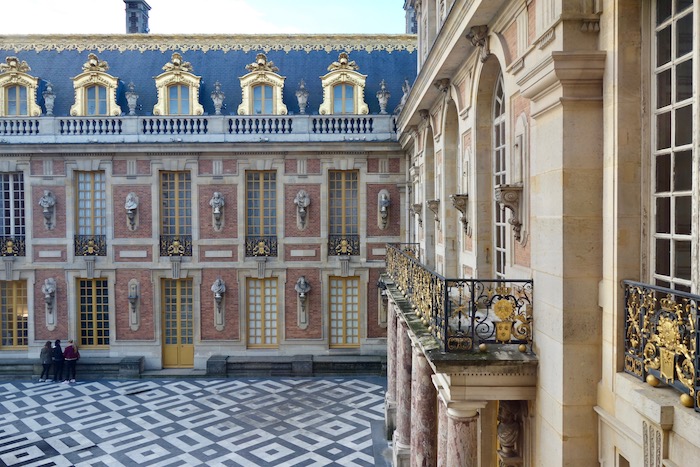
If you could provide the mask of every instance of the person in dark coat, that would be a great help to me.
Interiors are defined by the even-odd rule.
[[[60,345],[61,341],[57,339],[54,344],[53,353],[52,357],[54,368],[54,377],[53,381],[58,382],[62,380],[63,376],[63,370],[64,358],[62,350]]]
[[[39,382],[49,381],[49,376],[50,368],[52,364],[52,353],[51,342],[47,341],[44,346],[41,350],[40,354],[40,358],[43,369],[40,377]]]
[[[63,354],[65,362],[65,379],[70,381],[71,383],[75,383],[76,371],[76,364],[80,357],[77,347],[72,339],[71,339],[65,349]]]

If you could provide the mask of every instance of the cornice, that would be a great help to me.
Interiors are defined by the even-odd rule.
[[[381,34],[365,35],[322,35],[318,34],[300,35],[284,35],[280,34],[268,35],[179,35],[123,34],[121,35],[0,35],[0,50],[25,51],[99,51],[140,51],[158,51],[163,52],[177,49],[183,52],[192,51],[221,51],[225,52],[238,51],[249,52],[254,51],[282,51],[286,53],[294,51],[312,52],[317,51],[331,52],[336,51],[364,51],[368,52],[379,51],[393,52],[402,50],[413,54],[417,49],[417,39],[415,35],[402,34],[398,35]]]

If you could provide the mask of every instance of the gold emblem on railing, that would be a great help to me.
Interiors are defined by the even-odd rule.
[[[265,256],[269,255],[270,251],[270,249],[266,244],[264,241],[258,241],[256,245],[253,249],[252,251],[254,256]]]
[[[349,241],[346,239],[342,239],[336,247],[336,252],[340,254],[347,254],[347,255],[351,254],[353,250],[351,245]]]
[[[183,245],[177,240],[173,240],[173,242],[168,246],[167,251],[168,255],[173,256],[173,255],[177,255],[181,256],[185,254],[185,249]]]
[[[15,253],[15,248],[13,240],[10,239],[6,241],[5,247],[5,251],[6,255],[14,255]]]

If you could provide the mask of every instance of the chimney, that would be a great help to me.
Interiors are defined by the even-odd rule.
[[[405,16],[405,34],[417,34],[417,21],[414,4],[415,4],[415,0],[405,0],[404,4]]]
[[[148,23],[149,15],[148,13],[151,8],[145,0],[123,0],[127,7],[125,8],[126,14],[126,33],[131,34],[138,33],[145,34],[149,33],[149,28]]]

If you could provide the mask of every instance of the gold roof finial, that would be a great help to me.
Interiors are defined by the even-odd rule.
[[[280,70],[276,67],[272,61],[268,61],[266,55],[263,53],[258,53],[256,56],[256,61],[246,66],[246,69],[251,72],[267,71],[272,72],[276,72]]]
[[[172,53],[171,62],[165,64],[162,69],[165,71],[176,71],[193,72],[193,68],[190,62],[183,61],[181,54],[177,53]]]
[[[354,61],[350,61],[347,52],[341,52],[338,57],[338,61],[333,62],[328,68],[328,71],[344,70],[351,70],[355,71],[359,70],[359,66]]]
[[[7,56],[5,64],[0,63],[0,73],[11,71],[17,72],[21,72],[25,73],[31,70],[26,61],[20,61],[17,57],[11,56]]]
[[[88,60],[82,67],[83,71],[87,72],[89,71],[93,71],[106,72],[109,68],[109,64],[105,61],[99,60],[96,54],[90,53],[88,56]]]

